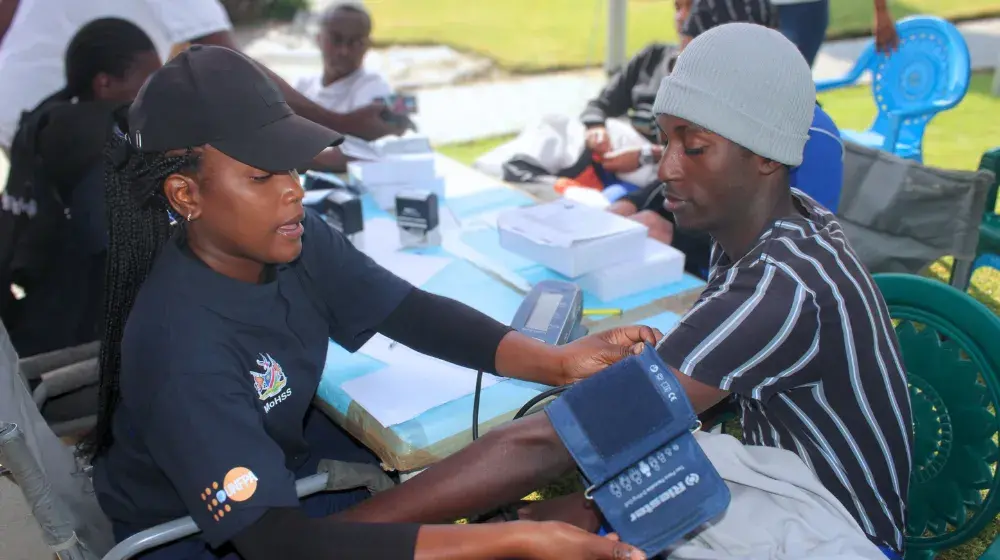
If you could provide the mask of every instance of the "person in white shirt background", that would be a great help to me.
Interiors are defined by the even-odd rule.
[[[135,23],[149,36],[161,58],[165,59],[173,45],[231,29],[231,23],[223,7],[214,0],[6,0],[1,3],[4,10],[11,10],[11,22],[0,44],[0,112],[0,144],[9,147],[17,127],[21,112],[32,109],[43,99],[64,86],[64,54],[71,38],[88,22],[102,17],[118,17]]]
[[[64,86],[64,54],[71,37],[88,22],[102,17],[118,17],[135,23],[150,37],[162,59],[166,59],[173,45],[188,43],[214,44],[238,50],[228,15],[219,0],[1,0],[0,5],[0,131],[0,148],[7,151],[15,133],[21,113],[33,108],[42,100]],[[303,117],[338,131],[369,139],[402,132],[398,126],[387,122],[380,116],[385,108],[377,104],[342,113],[327,110],[312,102],[268,70],[269,75],[279,85],[292,108]]]
[[[360,3],[341,3],[329,7],[322,16],[317,41],[323,60],[323,74],[300,78],[295,88],[308,98],[326,109],[337,112],[350,112],[393,94],[390,84],[378,73],[363,67],[364,59],[371,45],[372,20],[370,14]]]

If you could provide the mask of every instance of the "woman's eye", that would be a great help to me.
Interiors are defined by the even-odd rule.
[[[263,174],[265,175],[255,176],[251,176],[251,179],[256,182],[261,183],[265,182],[270,179],[274,175],[272,174]]]
[[[703,154],[706,148],[702,147],[700,148],[685,148],[685,154],[689,156],[695,156]]]

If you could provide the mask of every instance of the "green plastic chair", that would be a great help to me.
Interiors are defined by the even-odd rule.
[[[970,295],[941,282],[909,274],[876,274],[875,279],[884,297],[894,324],[908,375],[914,427],[913,466],[909,488],[906,560],[931,559],[940,551],[956,547],[978,536],[1000,513],[1000,475],[996,471],[1000,453],[995,439],[1000,432],[1000,319]],[[1000,541],[995,541],[980,559],[1000,559]]]

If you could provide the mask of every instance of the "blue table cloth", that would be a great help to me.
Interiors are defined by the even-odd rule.
[[[361,353],[351,354],[331,341],[317,398],[324,409],[376,452],[388,466],[403,471],[421,468],[460,448],[471,439],[470,431],[473,395],[468,395],[429,410],[410,420],[393,426],[380,426],[370,416],[364,417],[358,406],[341,387],[347,381],[379,370],[386,365]],[[457,258],[419,287],[430,292],[456,299],[504,323],[510,322],[522,300],[522,294],[467,261]],[[505,269],[520,276],[532,285],[544,279],[563,279],[560,275],[501,248],[495,228],[485,227],[462,234],[461,239],[469,247]],[[482,390],[480,409],[480,422],[510,416],[526,402],[548,387],[518,380],[508,379]],[[499,186],[475,194],[446,199],[445,204],[460,222],[481,214],[535,203],[530,197],[514,189]],[[615,308],[627,311],[667,297],[678,295],[704,286],[702,280],[686,275],[681,281],[612,301],[601,301],[592,294],[584,293],[585,308]],[[666,332],[680,319],[676,314],[667,312],[639,321]],[[365,220],[389,216],[366,197],[363,202]],[[445,249],[435,248],[423,252],[449,256]]]

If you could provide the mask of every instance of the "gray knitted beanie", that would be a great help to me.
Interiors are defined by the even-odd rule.
[[[662,80],[653,108],[654,115],[668,114],[697,124],[746,148],[759,155],[790,166],[800,166],[815,108],[816,91],[809,66],[794,44],[777,31],[751,23],[729,23],[712,28],[692,40],[680,54],[671,73]]]

